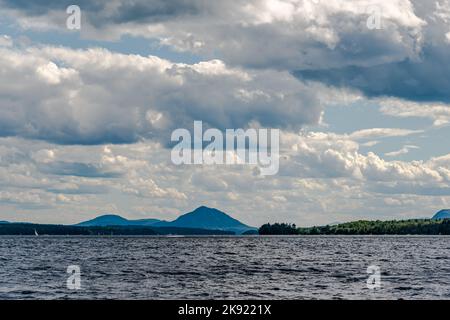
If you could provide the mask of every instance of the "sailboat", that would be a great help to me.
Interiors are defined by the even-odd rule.
[[[35,236],[39,236],[39,235],[36,229],[34,230]]]

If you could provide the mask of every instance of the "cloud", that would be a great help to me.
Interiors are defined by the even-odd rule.
[[[372,152],[365,154],[360,153],[358,143],[352,140],[348,136],[317,132],[308,132],[298,136],[288,134],[284,139],[284,150],[290,150],[285,156],[287,160],[280,163],[281,173],[286,176],[299,176],[305,178],[319,177],[326,178],[349,178],[371,184],[390,186],[395,185],[407,186],[408,193],[413,191],[416,186],[418,191],[423,190],[446,190],[450,185],[448,170],[445,166],[448,162],[448,157],[432,159],[428,162],[420,161],[405,162],[401,161],[388,161]],[[414,146],[404,146],[409,149],[417,147]]]
[[[399,150],[385,153],[385,156],[391,157],[395,157],[401,155],[408,154],[411,149],[419,149],[419,147],[412,145],[406,145]]]
[[[448,88],[450,84],[449,70],[450,62],[448,54],[449,44],[446,40],[448,30],[450,2],[446,0],[433,2],[413,1],[413,14],[424,22],[417,31],[407,32],[400,36],[398,43],[402,42],[406,39],[415,39],[416,46],[415,55],[405,55],[392,60],[370,65],[363,65],[353,64],[345,66],[339,66],[332,68],[313,68],[297,70],[294,74],[303,80],[318,81],[334,86],[358,89],[368,97],[395,97],[407,100],[421,102],[426,101],[448,103],[450,99]],[[382,48],[378,43],[373,43],[373,51]],[[383,48],[381,52],[388,53]]]
[[[441,103],[420,103],[409,101],[402,100],[398,99],[380,99],[379,102],[380,106],[380,110],[383,114],[396,117],[405,118],[410,118],[414,117],[419,118],[426,118],[432,120],[434,126],[441,126],[446,124],[450,122],[450,105]]]
[[[447,40],[450,5],[448,1],[429,2],[402,0],[389,1],[375,0],[356,0],[343,3],[337,0],[315,2],[308,0],[237,0],[224,2],[184,1],[138,0],[134,1],[118,0],[113,2],[91,1],[82,1],[78,3],[83,13],[83,25],[81,31],[84,37],[114,39],[127,35],[157,40],[163,45],[179,51],[189,52],[205,57],[214,57],[224,61],[227,65],[261,69],[273,69],[291,72],[300,79],[307,81],[319,81],[331,86],[351,88],[359,90],[369,97],[391,96],[414,101],[433,101],[450,102],[450,97],[447,89],[450,84],[450,61],[447,53],[450,45]],[[2,10],[24,28],[65,31],[66,7],[72,3],[65,1],[56,3],[50,0],[35,2],[2,0]],[[380,11],[381,29],[370,30],[367,26],[367,22],[372,13],[370,7]]]
[[[244,128],[254,123],[267,127],[298,129],[305,124],[314,124],[320,121],[322,109],[318,92],[298,81],[287,72],[269,71],[251,71],[228,67],[219,60],[206,61],[191,65],[175,63],[153,56],[147,57],[114,53],[103,49],[76,50],[52,47],[32,47],[25,49],[0,49],[0,66],[3,71],[3,76],[10,81],[0,83],[0,136],[16,136],[49,141],[61,144],[133,143],[145,138],[152,138],[165,144],[169,142],[171,131],[178,127],[191,129],[194,120],[203,120],[205,125],[221,129],[230,128]]]
[[[202,12],[202,1],[193,0],[189,1],[182,0],[169,2],[161,0],[143,1],[144,0],[132,1],[115,1],[110,3],[101,1],[78,0],[76,3],[83,11],[87,16],[87,21],[98,27],[104,26],[108,24],[120,24],[130,22],[145,23],[154,22],[158,22],[184,16],[190,16]],[[0,2],[5,10],[10,10],[22,18],[27,17],[34,19],[54,13],[64,12],[63,16],[67,16],[65,13],[66,8],[74,3],[68,0],[43,0],[30,2],[28,1],[1,0]],[[53,16],[54,21],[48,21],[49,25],[53,24],[57,24],[58,20]]]
[[[416,15],[413,4],[408,0],[384,1],[357,0],[343,3],[337,0],[317,2],[307,0],[236,0],[224,2],[184,1],[139,0],[135,1],[118,0],[113,2],[91,1],[78,1],[84,17],[82,32],[87,37],[118,38],[125,34],[157,39],[163,44],[180,51],[189,51],[204,55],[214,53],[229,64],[260,68],[274,68],[290,70],[331,67],[339,67],[356,64],[365,66],[401,60],[410,57],[415,57],[421,45],[422,30],[427,23]],[[64,30],[66,17],[65,8],[72,3],[68,1],[41,1],[32,4],[25,1],[1,0],[3,11],[13,17],[25,28],[52,29]],[[370,14],[370,8],[375,6],[382,12],[383,28],[374,32],[366,27]]]
[[[331,69],[317,70],[306,70],[293,73],[301,79],[313,81],[319,81],[333,86],[355,88],[361,91],[368,97],[379,97],[390,96],[415,101],[438,101],[447,103],[450,102],[450,95],[447,89],[450,85],[450,62],[447,54],[449,47],[443,45],[441,48],[427,47],[423,49],[419,61],[408,59],[397,62],[386,63],[368,67],[352,66]]]
[[[39,170],[43,173],[49,174],[64,175],[84,177],[107,178],[112,178],[119,177],[121,173],[115,172],[104,171],[101,167],[89,164],[82,163],[66,162],[61,162],[57,161],[52,163],[42,164],[39,166]]]
[[[354,140],[371,139],[375,139],[389,137],[398,137],[407,136],[415,134],[422,133],[424,130],[412,130],[396,128],[372,128],[370,129],[365,129],[353,132],[354,133],[349,134],[349,138]]]

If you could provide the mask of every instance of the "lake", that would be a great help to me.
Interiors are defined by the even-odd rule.
[[[318,236],[296,237],[185,237],[181,238],[102,236],[95,237],[23,236],[0,236],[0,299],[433,299],[450,299],[450,236]],[[80,287],[69,289],[67,283],[69,266],[79,266],[80,273],[75,275],[80,281]],[[369,265],[381,272],[376,288],[369,289],[367,283]]]

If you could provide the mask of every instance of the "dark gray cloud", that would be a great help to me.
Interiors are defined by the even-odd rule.
[[[366,32],[362,32],[360,38],[354,34],[342,34],[340,44],[347,48],[355,48],[354,55],[349,51],[352,63],[338,67],[324,68],[320,67],[298,68],[292,73],[300,79],[318,81],[332,86],[357,89],[369,97],[381,97],[385,96],[420,102],[427,101],[450,103],[450,57],[449,53],[450,49],[450,3],[446,1],[426,1],[411,1],[413,13],[423,21],[418,29],[407,28],[395,37],[391,38],[384,32],[393,30],[391,26],[383,25],[382,30],[372,30],[371,34],[378,34],[382,38],[375,40],[366,36]],[[413,54],[407,54],[402,57],[401,52],[395,50],[401,48],[396,43],[408,42],[412,43],[411,49]],[[367,55],[369,51],[375,56],[395,58],[387,61],[378,61],[372,64],[360,64],[362,60],[373,61],[373,56]],[[382,11],[382,19],[386,20],[386,14]]]
[[[199,14],[202,9],[201,2],[203,1],[194,1],[180,0],[174,1],[154,0],[152,1],[124,1],[119,5],[112,16],[112,21],[116,23],[137,22],[158,22],[167,20],[174,17]]]
[[[52,11],[60,11],[65,12],[66,8],[71,5],[76,5],[80,7],[86,21],[98,28],[113,24],[119,24],[131,22],[136,23],[152,23],[165,21],[179,17],[199,14],[205,8],[204,1],[198,0],[175,0],[170,1],[158,0],[132,0],[110,1],[78,0],[79,1],[65,0],[38,0],[34,1],[18,0],[0,0],[0,5],[5,9],[10,9],[29,17],[45,16]]]
[[[367,97],[391,96],[416,101],[433,101],[450,102],[450,57],[449,53],[450,47],[425,47],[418,62],[410,59],[406,59],[402,61],[367,67],[357,66],[350,66],[342,68],[327,69],[321,70],[305,70],[293,72],[294,75],[300,79],[318,81],[332,86],[354,88],[361,90]]]
[[[412,55],[425,22],[415,15],[414,8],[407,0],[392,4],[376,0],[372,3],[381,7],[384,20],[383,28],[379,30],[369,30],[366,25],[368,15],[367,10],[370,3],[358,0],[341,4],[324,2],[314,3],[310,0],[300,1],[273,1],[251,0],[215,1],[195,0],[143,0],[89,1],[83,0],[76,3],[82,10],[85,23],[81,31],[86,36],[112,38],[127,34],[159,39],[164,44],[183,51],[193,51],[199,54],[213,55],[231,64],[262,68],[275,68],[287,70],[293,70],[301,68],[339,66],[355,64],[371,65],[375,63],[398,60]],[[66,16],[64,9],[73,2],[52,0],[31,2],[26,1],[0,0],[5,8],[14,9],[13,17],[26,19],[25,27],[33,27],[33,18],[39,17],[37,27],[45,26],[63,28]],[[425,16],[434,9],[427,6],[419,11]]]
[[[359,90],[369,97],[390,96],[417,101],[449,101],[450,70],[449,41],[446,35],[450,21],[449,3],[445,1],[438,4],[430,1],[404,0],[393,3],[382,1],[369,2],[356,0],[338,5],[326,2],[314,3],[310,1],[277,1],[269,2],[258,0],[245,1],[237,0],[224,2],[196,0],[179,0],[173,1],[155,0],[147,1],[143,0],[93,1],[82,0],[75,3],[81,7],[87,26],[81,29],[87,36],[100,37],[110,34],[112,38],[128,34],[158,39],[164,44],[179,50],[209,56],[213,55],[231,65],[237,65],[247,68],[274,69],[292,72],[300,79],[319,81],[335,87],[347,87]],[[29,1],[0,0],[5,8],[14,9],[17,18],[26,18],[28,27],[33,17],[41,17],[39,25],[60,25],[65,19],[65,8],[73,2],[66,0],[61,1],[51,0]],[[367,26],[369,4],[380,8],[381,29],[370,30]],[[109,142],[125,142],[136,141],[137,136],[125,130],[110,132]],[[72,143],[70,136],[80,137],[80,133],[74,133],[69,129],[62,140]],[[180,95],[180,106],[183,100],[190,105],[189,96]],[[2,132],[15,131],[4,123]],[[62,10],[61,16],[48,13]],[[269,119],[266,115],[262,114],[260,118]],[[97,140],[93,137],[85,140]]]
[[[70,5],[74,4],[73,1],[63,0],[37,0],[33,1],[21,0],[1,0],[0,3],[4,9],[5,8],[14,9],[22,11],[28,15],[34,16],[47,14],[51,10],[64,10]],[[95,1],[80,0],[75,2],[79,5],[85,7],[90,10],[98,10],[102,8],[101,2]]]

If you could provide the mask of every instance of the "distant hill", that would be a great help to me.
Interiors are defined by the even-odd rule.
[[[182,215],[173,221],[163,221],[156,219],[129,220],[117,215],[103,215],[88,221],[82,222],[76,225],[82,227],[107,226],[140,226],[183,228],[209,230],[218,230],[242,234],[247,231],[255,231],[258,229],[256,228],[248,226],[233,218],[223,212],[216,209],[201,206],[193,211]]]
[[[450,209],[444,209],[446,210],[442,210],[435,214],[432,218],[433,220],[446,219],[450,219]]]
[[[231,231],[237,234],[242,234],[247,231],[256,230],[258,229],[256,228],[248,226],[233,218],[221,211],[216,209],[202,206],[193,211],[185,214],[177,218],[176,220],[169,222],[162,221],[155,224],[156,227],[164,226],[177,227],[192,228],[211,229],[216,230]]]
[[[0,221],[0,224],[6,224],[10,222],[7,221]]]
[[[128,220],[118,215],[113,215],[103,215],[87,221],[75,225],[82,227],[105,226],[150,226],[156,223],[161,222],[161,220],[155,219]]]

